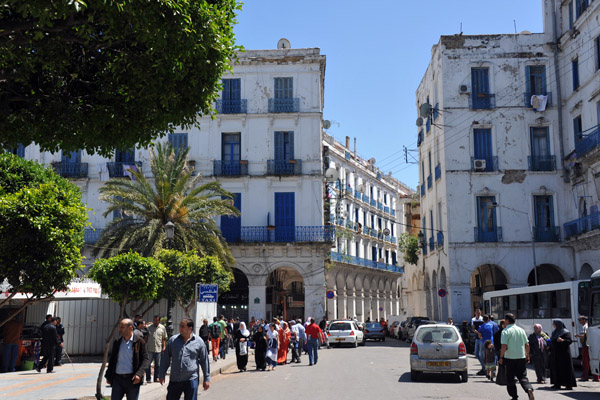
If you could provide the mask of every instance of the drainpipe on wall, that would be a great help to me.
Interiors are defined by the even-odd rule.
[[[557,22],[556,3],[552,2],[553,38],[554,43],[553,45],[556,82],[556,98],[558,109],[558,129],[560,148],[560,157],[563,174],[563,180],[565,183],[569,183],[569,176],[564,161],[565,154],[564,147],[564,143],[562,105],[561,83],[560,76],[559,57]]]

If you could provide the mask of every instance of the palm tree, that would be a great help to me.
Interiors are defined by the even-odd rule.
[[[225,240],[216,225],[214,218],[221,215],[239,215],[239,211],[233,206],[232,194],[224,190],[218,182],[212,182],[195,187],[201,176],[193,176],[191,168],[185,167],[189,148],[181,148],[176,151],[170,144],[159,144],[150,151],[153,186],[146,178],[140,170],[131,170],[132,179],[115,178],[110,180],[100,189],[101,199],[110,204],[103,217],[117,211],[122,216],[115,219],[106,226],[94,250],[94,256],[110,257],[133,249],[144,256],[153,256],[157,251],[167,247],[183,251],[196,251],[200,256],[211,255],[216,256],[229,268],[236,263]],[[169,241],[168,246],[164,227],[170,220],[174,225],[174,238]]]

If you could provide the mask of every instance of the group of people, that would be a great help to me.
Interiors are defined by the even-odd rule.
[[[65,330],[60,317],[52,316],[52,314],[48,314],[45,321],[41,325],[41,343],[40,354],[42,358],[36,367],[36,371],[41,372],[42,369],[46,368],[47,373],[53,373],[54,366],[62,366],[62,354]]]
[[[471,321],[474,330],[478,337],[474,352],[482,368],[477,374],[486,376],[493,381],[496,374],[497,365],[505,373],[508,393],[513,399],[518,397],[515,382],[515,377],[527,393],[530,400],[534,398],[533,389],[527,377],[527,364],[532,363],[536,374],[537,382],[544,385],[549,377],[553,389],[559,389],[564,386],[568,391],[577,385],[572,360],[571,345],[574,340],[561,318],[552,320],[553,330],[550,335],[543,331],[543,327],[539,324],[533,325],[533,332],[528,337],[524,330],[515,324],[515,316],[509,313],[497,324],[490,315],[481,315],[481,310],[476,310],[475,315]],[[589,380],[590,369],[589,356],[589,348],[587,344],[587,319],[584,315],[578,318],[582,330],[574,336],[579,339],[583,373],[581,381]],[[599,376],[592,376],[593,381],[599,381]]]

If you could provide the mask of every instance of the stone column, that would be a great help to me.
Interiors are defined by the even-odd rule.
[[[346,293],[347,293],[348,302],[347,307],[347,317],[349,318],[353,318],[356,314],[356,307],[355,302],[354,289],[347,289]]]
[[[448,301],[449,315],[453,317],[454,321],[462,321],[464,320],[469,321],[472,316],[472,311],[470,291],[470,284],[451,284],[448,287],[448,295],[447,293]]]
[[[346,292],[344,288],[338,288],[337,291],[336,295],[337,299],[337,312],[336,319],[341,319],[345,318],[346,308]]]
[[[249,285],[248,305],[249,317],[254,316],[256,320],[262,318],[266,318],[266,286],[262,285]]]
[[[355,311],[357,319],[360,322],[364,322],[366,319],[364,312],[365,308],[364,307],[364,301],[363,290],[361,289],[362,290],[357,290],[355,293],[355,301],[356,309]]]
[[[372,321],[373,319],[371,307],[371,292],[370,290],[366,290],[365,292],[364,290],[364,306],[363,321],[366,321],[369,317]]]
[[[325,306],[326,286],[322,284],[317,285],[305,285],[305,314],[304,319],[311,317],[318,321],[325,315]]]
[[[379,321],[380,317],[379,306],[380,302],[379,293],[378,289],[373,292],[372,307],[371,305],[372,310],[371,317],[372,320]]]

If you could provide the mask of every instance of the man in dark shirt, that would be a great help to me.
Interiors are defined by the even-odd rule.
[[[48,314],[47,316],[46,314],[46,320],[41,324],[40,329],[43,330],[43,329],[46,325],[50,324],[52,318],[52,314]]]
[[[324,332],[326,331],[327,325],[327,320],[325,315],[322,320],[319,323],[319,328]],[[326,344],[328,349],[330,349],[330,345],[329,342],[327,335],[325,335],[325,343],[323,344]]]
[[[64,327],[61,323],[61,318],[56,316],[57,320],[56,328],[60,343],[63,344],[64,342],[64,337],[65,331]],[[61,366],[62,364],[62,353],[63,347],[61,346],[56,346],[55,349],[55,360],[54,365],[57,366]]]
[[[49,323],[45,325],[42,331],[41,353],[43,357],[40,363],[36,368],[37,372],[41,372],[41,369],[45,368],[47,363],[47,373],[52,373],[54,365],[55,351],[56,346],[62,347],[62,343],[60,343],[58,336],[56,327],[58,318],[52,317]]]

